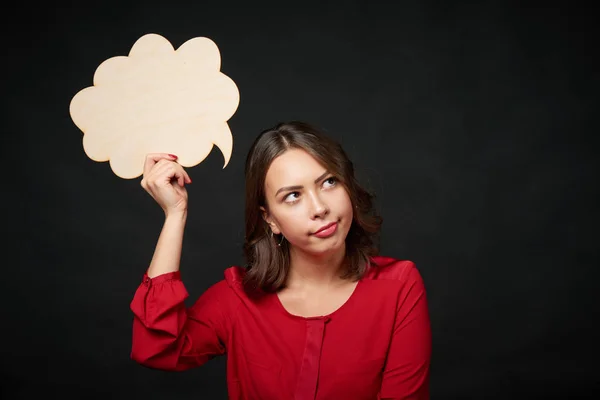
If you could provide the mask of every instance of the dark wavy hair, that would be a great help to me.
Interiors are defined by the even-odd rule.
[[[262,131],[253,143],[246,158],[245,169],[245,231],[244,254],[247,264],[244,285],[248,291],[275,292],[284,288],[290,264],[289,249],[288,242],[284,240],[279,247],[281,236],[273,236],[263,216],[260,207],[268,209],[265,197],[265,180],[268,169],[274,159],[289,149],[302,149],[311,155],[339,180],[348,193],[353,207],[354,217],[346,239],[346,249],[345,268],[342,279],[359,280],[365,273],[370,263],[370,258],[379,253],[378,236],[383,219],[375,212],[373,202],[374,196],[359,185],[354,174],[354,167],[340,144],[324,134],[324,132],[307,123],[298,121],[281,122],[270,129]]]

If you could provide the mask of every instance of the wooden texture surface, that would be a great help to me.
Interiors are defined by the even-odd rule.
[[[166,38],[156,34],[147,34],[138,39],[132,47],[128,56],[116,56],[108,59],[99,65],[93,77],[93,86],[82,89],[71,99],[70,114],[75,125],[83,132],[83,149],[90,159],[100,162],[109,161],[111,169],[117,176],[127,179],[136,178],[142,174],[145,155],[152,152],[164,152],[178,155],[180,164],[186,167],[194,166],[202,162],[216,145],[224,155],[224,168],[228,163],[233,149],[233,138],[227,122],[235,112],[239,104],[239,92],[234,80],[220,72],[221,60],[219,49],[213,41],[204,37],[198,37],[188,40],[176,50]]]

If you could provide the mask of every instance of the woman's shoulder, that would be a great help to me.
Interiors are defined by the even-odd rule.
[[[224,280],[229,286],[233,287],[241,285],[243,281],[244,277],[246,273],[246,268],[238,265],[234,265],[225,269],[224,274]]]
[[[204,293],[204,296],[214,297],[216,298],[225,299],[234,295],[241,286],[244,274],[245,274],[245,268],[237,266],[230,266],[225,269],[223,273],[223,278],[215,282],[208,287]]]
[[[209,285],[196,302],[196,304],[202,304],[206,305],[211,304],[217,304],[222,308],[232,311],[236,309],[243,301],[246,296],[242,288],[242,280],[245,269],[237,266],[229,266],[223,272],[223,278]]]
[[[366,279],[379,280],[393,280],[404,281],[414,279],[420,279],[420,275],[414,261],[395,258],[387,256],[379,255],[370,258],[370,265],[365,276]]]

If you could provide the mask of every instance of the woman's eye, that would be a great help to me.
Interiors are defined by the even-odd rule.
[[[286,195],[286,197],[284,199],[285,202],[291,203],[295,202],[298,198],[299,194],[298,192],[293,192]]]
[[[327,187],[331,187],[335,185],[337,181],[335,177],[328,177],[324,182],[324,186]]]

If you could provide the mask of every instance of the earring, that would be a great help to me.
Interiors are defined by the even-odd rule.
[[[279,247],[281,247],[281,243],[282,244],[284,239],[284,235],[282,233],[281,235],[281,239],[277,245]],[[271,238],[274,238],[274,234],[272,230],[270,233]]]

